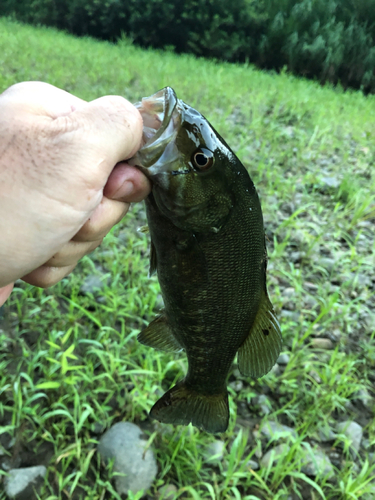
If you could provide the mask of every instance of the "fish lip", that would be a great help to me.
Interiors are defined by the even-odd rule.
[[[137,166],[148,177],[153,177],[158,174],[173,170],[172,165],[179,159],[178,151],[175,145],[175,140],[182,121],[182,108],[174,90],[170,87],[166,87],[149,97],[143,98],[141,102],[135,104],[135,107],[140,111],[144,123],[143,140],[143,144],[139,151],[127,162],[131,165]]]

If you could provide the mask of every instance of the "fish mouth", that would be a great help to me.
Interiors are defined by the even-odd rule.
[[[142,146],[135,156],[128,160],[129,164],[136,166],[148,177],[152,178],[161,174],[174,172],[176,171],[173,167],[179,159],[180,155],[175,143],[176,138],[183,119],[183,109],[173,89],[168,86],[149,97],[143,98],[141,102],[135,104],[142,117],[144,125],[143,129]]]

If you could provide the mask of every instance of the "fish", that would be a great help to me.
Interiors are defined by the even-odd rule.
[[[165,308],[138,336],[139,342],[147,346],[169,352],[185,351],[188,362],[187,375],[160,398],[151,409],[150,416],[163,423],[178,425],[192,424],[202,430],[213,434],[225,432],[229,423],[229,410],[227,386],[228,375],[236,354],[240,372],[245,376],[257,378],[266,374],[276,362],[282,346],[280,326],[267,292],[266,279],[267,255],[263,217],[259,197],[248,172],[224,140],[199,112],[178,98],[172,87],[167,87],[135,104],[142,116],[144,125],[142,146],[129,163],[138,167],[151,181],[152,189],[146,200],[146,212],[151,242],[149,275],[157,274]]]

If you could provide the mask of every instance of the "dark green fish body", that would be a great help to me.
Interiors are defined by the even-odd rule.
[[[149,176],[153,183],[153,190],[147,201],[147,215],[152,244],[150,272],[157,271],[165,306],[163,314],[154,320],[138,337],[141,342],[152,347],[172,351],[185,350],[189,366],[187,376],[159,400],[151,411],[151,416],[165,423],[186,424],[191,423],[210,432],[223,432],[227,428],[229,416],[226,382],[231,365],[237,352],[240,370],[243,374],[259,378],[275,364],[281,348],[280,329],[266,291],[266,266],[267,260],[262,213],[257,192],[246,170],[224,141],[199,113],[176,98],[171,88],[163,89],[163,113],[160,117],[161,124],[133,161]],[[142,102],[140,108],[146,125],[154,116],[148,107],[162,94],[158,94]],[[169,126],[168,141],[162,138]]]

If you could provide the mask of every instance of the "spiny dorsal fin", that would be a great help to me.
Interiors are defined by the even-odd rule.
[[[238,357],[239,369],[242,374],[256,378],[263,376],[271,369],[276,362],[281,350],[282,344],[281,332],[279,324],[265,289],[261,301],[259,310],[248,336],[238,351]]]
[[[137,337],[139,342],[153,348],[165,351],[177,352],[182,350],[182,347],[175,338],[164,314],[161,314],[154,319]]]

